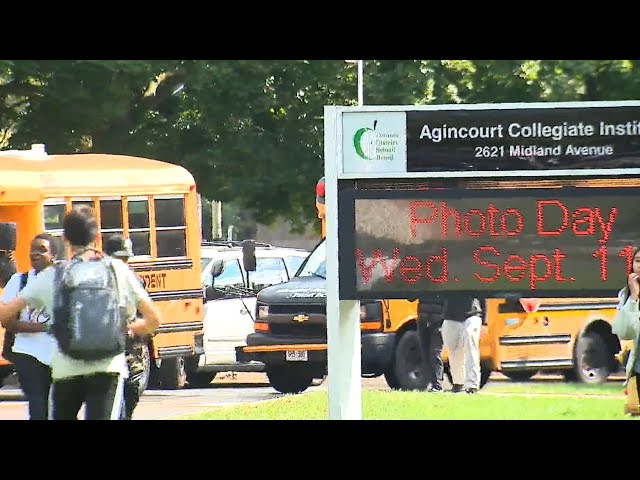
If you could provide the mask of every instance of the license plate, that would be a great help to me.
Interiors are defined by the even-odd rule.
[[[306,350],[287,350],[286,353],[285,357],[286,361],[308,361],[308,354]]]

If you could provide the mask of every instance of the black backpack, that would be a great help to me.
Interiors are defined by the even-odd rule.
[[[5,330],[2,352],[2,357],[10,361],[13,354],[12,350],[15,340],[15,333],[11,332]],[[28,281],[28,272],[21,274],[21,277],[19,291],[21,291],[26,285]],[[18,319],[19,319],[22,312],[18,313]]]
[[[85,260],[78,254],[69,261],[56,264],[54,296],[54,320],[51,330],[58,343],[60,350],[65,354],[75,359],[84,360],[94,360],[105,359],[119,354],[125,351],[127,325],[125,312],[119,305],[119,293],[116,274],[110,257],[101,255],[95,259]]]

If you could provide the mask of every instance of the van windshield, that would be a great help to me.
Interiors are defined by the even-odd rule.
[[[326,278],[326,240],[321,241],[306,259],[296,274],[297,277],[316,276],[323,278]]]

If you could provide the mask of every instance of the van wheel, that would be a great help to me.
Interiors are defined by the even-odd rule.
[[[266,368],[266,373],[272,387],[279,392],[287,394],[291,394],[300,393],[306,390],[312,383],[314,378],[312,374],[306,372],[302,369],[285,366],[274,366]]]
[[[183,357],[170,357],[162,360],[159,373],[161,387],[162,389],[173,390],[180,389],[184,387],[186,383],[186,378],[185,361]]]
[[[414,330],[407,330],[397,343],[395,355],[395,367],[394,371],[397,382],[397,387],[402,390],[424,390],[427,386],[428,382],[422,370],[422,358],[419,346],[417,332]]]
[[[187,374],[187,381],[191,387],[198,388],[203,388],[209,386],[209,385],[215,377],[217,372],[192,372]]]
[[[602,336],[594,332],[589,332],[578,338],[575,354],[575,369],[577,377],[581,382],[594,384],[605,382],[611,373],[612,357]]]
[[[513,381],[520,382],[524,382],[530,380],[532,376],[533,376],[538,372],[534,370],[514,370],[510,371],[506,371],[500,372],[506,376]]]

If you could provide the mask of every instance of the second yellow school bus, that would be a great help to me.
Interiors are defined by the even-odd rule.
[[[132,241],[134,255],[130,260],[131,267],[139,275],[151,297],[161,310],[162,321],[157,334],[147,345],[148,355],[143,383],[168,389],[182,388],[186,381],[186,363],[202,352],[203,306],[200,265],[200,222],[196,185],[192,175],[183,167],[167,162],[131,156],[93,153],[83,154],[48,155],[42,145],[34,145],[31,150],[0,152],[0,170],[2,174],[0,185],[0,221],[16,224],[17,240],[13,255],[18,271],[26,271],[30,268],[29,247],[31,239],[38,233],[46,232],[61,240],[63,216],[76,205],[85,204],[93,207],[98,221],[99,231],[96,248],[101,249],[105,238],[118,232]],[[0,357],[0,371],[7,373],[7,361]],[[68,250],[64,250],[61,255],[68,256]],[[0,331],[0,342],[5,333]]]

